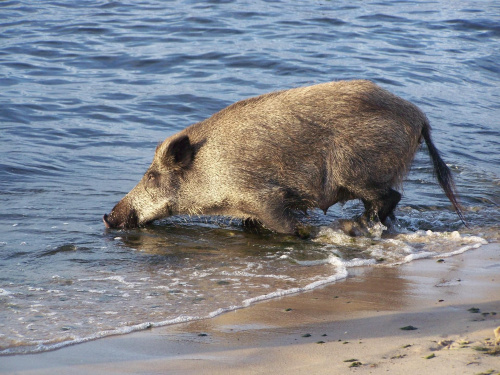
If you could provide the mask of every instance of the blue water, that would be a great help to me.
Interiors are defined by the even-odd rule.
[[[486,241],[500,243],[500,5],[495,1],[381,1],[377,2],[321,1],[293,2],[279,1],[4,1],[0,2],[0,354],[42,351],[115,333],[208,316],[264,298],[303,290],[344,277],[350,266],[379,263],[396,264],[427,256],[442,256],[475,249]],[[395,234],[351,241],[329,227],[330,223],[356,215],[362,208],[356,203],[331,208],[326,217],[313,213],[309,220],[323,229],[319,238],[307,241],[270,234],[258,235],[242,231],[237,222],[219,218],[173,218],[143,229],[128,231],[105,231],[101,219],[139,180],[151,161],[157,142],[236,101],[267,92],[333,80],[367,78],[420,106],[432,122],[434,141],[452,170],[470,228],[464,228],[434,178],[425,148],[419,152],[404,186],[404,197],[397,212],[399,226]]]

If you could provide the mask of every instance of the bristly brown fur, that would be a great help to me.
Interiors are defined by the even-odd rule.
[[[382,221],[392,216],[401,196],[395,189],[401,185],[422,138],[426,141],[440,183],[459,215],[463,219],[456,197],[450,172],[440,157],[430,138],[428,122],[424,114],[414,105],[392,94],[368,80],[333,82],[271,93],[238,102],[167,139],[157,149],[153,162],[141,182],[105,218],[106,226],[123,227],[133,223],[138,225],[173,214],[188,214],[223,215],[261,222],[266,228],[285,233],[297,233],[299,213],[317,207],[326,212],[334,203],[355,199],[363,200],[366,211],[360,219],[361,223],[378,218]]]

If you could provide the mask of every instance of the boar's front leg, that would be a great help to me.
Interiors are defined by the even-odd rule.
[[[280,233],[289,234],[297,234],[297,226],[298,222],[293,213],[289,208],[285,206],[284,200],[281,194],[271,194],[258,198],[254,201],[248,201],[242,204],[242,211],[248,213],[248,218],[243,221],[243,225],[247,228],[252,229],[263,227],[266,229]]]
[[[257,220],[261,222],[264,227],[271,230],[279,233],[290,234],[297,234],[297,220],[291,215],[284,212],[275,212],[269,211],[259,215]]]

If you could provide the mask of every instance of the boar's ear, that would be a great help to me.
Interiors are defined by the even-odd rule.
[[[194,149],[190,142],[189,136],[185,135],[172,140],[166,151],[165,157],[165,161],[170,164],[172,162],[174,167],[186,168],[190,165],[194,157]]]

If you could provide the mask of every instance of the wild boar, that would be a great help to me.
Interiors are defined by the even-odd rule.
[[[174,215],[223,215],[256,222],[271,230],[282,233],[299,234],[301,226],[300,215],[313,208],[319,208],[325,212],[335,203],[358,199],[364,203],[365,211],[357,220],[363,227],[375,219],[383,222],[394,216],[394,210],[402,195],[394,189],[402,183],[422,139],[426,142],[438,181],[462,220],[463,216],[457,200],[451,172],[441,158],[431,139],[429,122],[424,114],[414,105],[366,80],[332,82],[271,93],[238,102],[166,139],[157,148],[151,165],[140,182],[102,219],[108,228],[131,228],[144,225],[154,220]]]

